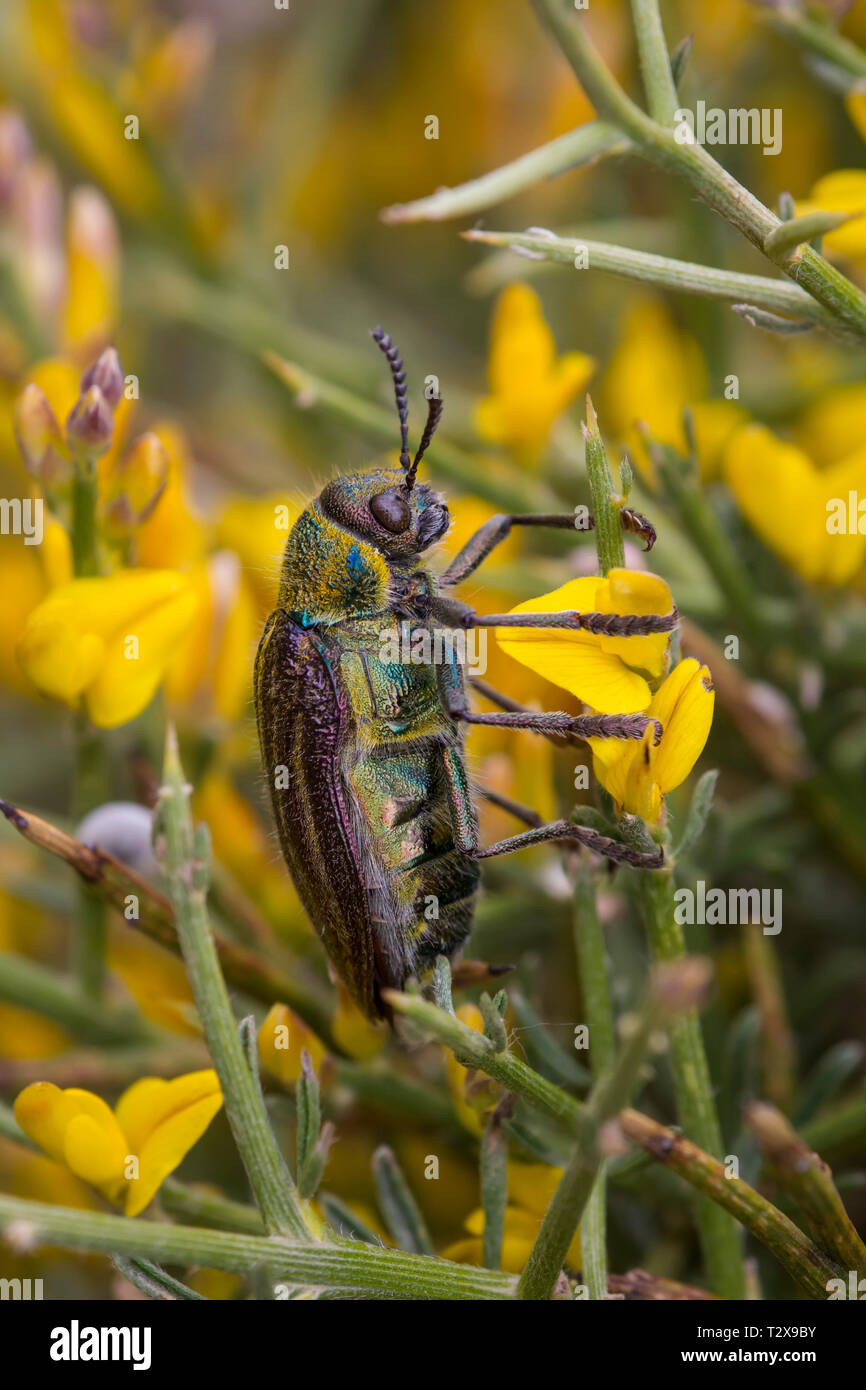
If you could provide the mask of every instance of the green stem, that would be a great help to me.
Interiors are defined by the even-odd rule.
[[[590,43],[581,24],[568,21],[561,0],[531,0],[543,24],[552,32],[601,119],[617,126],[649,160],[688,182],[706,203],[766,254],[765,240],[780,224],[780,219],[724,169],[702,146],[678,142],[674,131],[652,119],[628,97]],[[862,339],[866,338],[866,295],[831,264],[809,247],[798,247],[773,260],[783,271],[830,311],[833,316]]]
[[[671,1058],[679,1118],[685,1134],[711,1156],[718,1159],[723,1155],[722,1141],[699,1019],[695,1010],[674,1021],[670,1034]],[[716,1203],[702,1198],[698,1203],[697,1218],[711,1286],[721,1297],[741,1300],[744,1295],[742,1259],[739,1233],[734,1222]],[[683,931],[675,918],[673,869],[669,866],[657,871],[638,871],[639,892],[652,955],[655,961],[676,961],[685,955]]]
[[[164,866],[175,914],[177,932],[204,1035],[220,1080],[227,1114],[247,1175],[269,1232],[309,1241],[313,1233],[312,1218],[299,1204],[294,1182],[274,1139],[258,1085],[250,1069],[232,1012],[207,914],[207,848],[200,833],[193,834],[189,803],[190,789],[184,780],[173,729],[169,729],[160,802],[161,829],[164,836]]]
[[[26,1222],[36,1241],[49,1246],[146,1258],[180,1266],[196,1265],[246,1273],[264,1264],[274,1278],[291,1283],[338,1289],[361,1289],[408,1299],[500,1300],[514,1298],[515,1281],[512,1276],[439,1259],[396,1251],[352,1241],[313,1244],[277,1237],[224,1232],[96,1213],[2,1196],[0,1200],[0,1230],[14,1223]]]
[[[614,488],[604,444],[598,426],[597,417],[591,401],[587,395],[587,419],[584,428],[586,466],[591,489],[595,535],[600,571],[605,576],[613,568],[624,568],[624,545],[620,513],[613,501]]]
[[[385,208],[380,215],[389,224],[439,221],[473,214],[514,196],[538,182],[609,155],[626,153],[631,145],[613,126],[600,121],[590,121],[493,171],[453,188],[441,188],[431,195],[406,204],[398,204]]]
[[[116,1046],[133,1042],[140,1043],[152,1035],[138,1015],[103,1005],[98,1009],[78,991],[36,962],[14,953],[0,953],[0,998],[11,1004],[39,1013],[59,1024],[84,1041],[103,1046]]]
[[[809,52],[818,54],[855,78],[866,79],[866,54],[853,42],[842,35],[828,23],[813,19],[793,7],[773,8],[762,6],[759,11],[760,18],[769,26]]]
[[[385,995],[390,1007],[448,1045],[463,1064],[482,1071],[547,1115],[569,1127],[572,1133],[584,1106],[517,1058],[506,1052],[497,1052],[491,1041],[441,1008],[417,996],[388,990]]]
[[[629,1109],[620,1114],[619,1123],[626,1136],[706,1197],[708,1202],[740,1223],[772,1252],[793,1279],[812,1299],[827,1300],[827,1281],[840,1275],[839,1269],[792,1221],[741,1179],[729,1177],[722,1164],[685,1138],[644,1115]]]
[[[656,0],[631,0],[632,19],[638,48],[641,71],[650,113],[657,122],[664,125],[672,125],[679,102],[672,74],[661,18]]]
[[[78,900],[72,947],[73,968],[84,998],[96,1002],[103,997],[107,975],[108,919],[105,904],[88,883],[81,881],[78,885]],[[76,816],[82,817],[108,800],[108,773],[105,744],[102,732],[91,724],[84,710],[80,710],[76,717],[76,749],[74,799]]]
[[[545,1215],[537,1238],[518,1284],[518,1298],[544,1301],[551,1297],[574,1235],[592,1191],[603,1157],[599,1144],[599,1134],[605,1122],[614,1118],[627,1103],[637,1083],[648,1051],[651,1034],[658,1026],[671,1024],[671,1015],[681,1011],[682,1003],[670,1007],[663,1001],[673,982],[669,976],[665,988],[656,979],[652,982],[647,1000],[634,1030],[615,1064],[594,1087],[577,1125],[577,1142]]]
[[[74,574],[78,577],[92,577],[100,574],[97,519],[98,483],[95,461],[85,457],[80,457],[76,459],[71,492],[71,537]]]
[[[529,251],[535,256],[573,268],[578,264],[591,271],[598,271],[688,294],[694,294],[733,304],[745,303],[785,316],[815,323],[831,333],[850,338],[848,330],[843,331],[835,315],[797,286],[784,280],[726,270],[580,237],[561,237],[545,230],[515,232],[482,229],[470,229],[462,234],[466,240],[517,251]]]
[[[488,1119],[481,1140],[480,1155],[481,1202],[484,1215],[483,1240],[483,1264],[487,1269],[500,1270],[504,1236],[507,1199],[508,1136],[505,1127],[503,1109],[498,1105]],[[507,1097],[503,1105],[506,1110],[510,1109],[511,1098]]]
[[[596,902],[597,880],[593,866],[584,858],[579,869],[575,890],[574,939],[580,975],[583,1010],[589,1029],[591,1070],[595,1081],[613,1066],[615,1055],[614,1019],[605,954],[605,940]],[[606,1247],[606,1174],[601,1164],[580,1228],[582,1276],[591,1300],[603,1300],[609,1292]]]

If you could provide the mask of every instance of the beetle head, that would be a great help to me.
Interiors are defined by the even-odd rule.
[[[403,470],[378,470],[373,472],[341,476],[327,485],[318,499],[318,505],[328,518],[363,538],[391,559],[409,558],[424,550],[444,535],[451,521],[448,507],[441,495],[425,484],[408,487]]]

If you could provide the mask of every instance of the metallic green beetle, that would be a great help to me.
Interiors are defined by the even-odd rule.
[[[515,524],[575,528],[573,515],[496,515],[476,533],[438,579],[420,564],[420,556],[446,533],[451,519],[444,499],[415,476],[441,416],[442,400],[433,397],[418,450],[410,462],[406,378],[399,352],[380,327],[372,333],[392,368],[401,437],[401,468],[337,477],[300,516],[286,541],[277,608],[266,624],[256,659],[255,690],[260,742],[283,855],[303,904],[338,973],[361,1009],[370,1017],[388,1016],[381,990],[402,987],[407,978],[430,967],[439,953],[451,956],[469,935],[479,883],[479,860],[552,839],[577,841],[613,859],[655,869],[662,854],[644,854],[567,819],[545,824],[534,813],[479,788],[533,828],[482,849],[463,749],[465,724],[482,723],[529,730],[560,738],[641,738],[649,720],[640,715],[579,716],[527,711],[485,685],[479,687],[504,713],[474,714],[468,705],[462,668],[453,646],[439,640],[446,657],[437,663],[411,664],[386,659],[407,623],[413,636],[494,626],[563,627],[615,635],[669,632],[678,614],[641,616],[589,613],[482,615],[444,593],[473,572]],[[638,513],[623,512],[623,525],[654,542],[654,530]]]

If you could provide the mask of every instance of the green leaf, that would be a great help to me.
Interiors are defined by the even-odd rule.
[[[689,852],[697,842],[704,831],[712,806],[716,786],[719,774],[717,770],[710,770],[703,774],[696,785],[683,834],[674,852],[675,859]]]

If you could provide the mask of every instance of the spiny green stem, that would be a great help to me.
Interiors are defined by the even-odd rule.
[[[771,1251],[798,1285],[813,1299],[826,1300],[828,1280],[839,1276],[839,1270],[792,1221],[740,1178],[729,1178],[723,1165],[689,1140],[642,1114],[628,1108],[620,1114],[619,1124],[627,1137],[705,1196],[709,1205],[728,1213]]]
[[[722,1156],[722,1141],[699,1019],[695,1010],[674,1021],[670,1033],[671,1059],[679,1117],[685,1134],[715,1159]],[[697,1218],[709,1277],[714,1291],[726,1298],[741,1299],[744,1295],[742,1260],[739,1234],[733,1221],[716,1203],[703,1199],[698,1203]],[[639,894],[653,959],[657,961],[676,961],[685,955],[685,945],[681,926],[676,922],[673,873],[670,865],[658,871],[638,871]]]
[[[856,78],[866,79],[866,53],[853,42],[837,31],[831,24],[811,18],[793,5],[778,8],[767,6],[756,7],[760,19],[769,26],[807,51],[817,54]]]
[[[194,838],[189,805],[190,789],[184,780],[173,729],[168,729],[163,784],[160,790],[159,830],[164,838],[163,862],[174,910],[178,936],[205,1037],[221,1084],[227,1115],[249,1180],[269,1232],[308,1241],[313,1233],[312,1216],[299,1203],[294,1183],[274,1138],[257,1083],[251,1073],[232,1013],[207,915],[207,848],[199,831]]]
[[[441,188],[428,197],[386,208],[381,212],[382,221],[393,224],[444,220],[472,214],[505,200],[536,184],[539,180],[550,178],[605,156],[626,153],[630,142],[610,125],[600,121],[590,121],[534,150],[487,174],[453,188]]]
[[[594,49],[580,22],[575,23],[573,13],[568,20],[561,0],[531,0],[543,24],[552,32],[601,119],[616,125],[649,160],[686,181],[706,203],[763,252],[767,238],[780,224],[780,219],[725,170],[701,145],[678,142],[674,131],[652,119],[628,97]],[[866,338],[866,295],[812,248],[799,247],[778,257],[776,264],[861,339]]]
[[[244,1272],[264,1264],[276,1280],[325,1288],[370,1290],[407,1299],[435,1299],[498,1300],[514,1298],[516,1281],[512,1276],[442,1260],[350,1241],[307,1243],[274,1236],[259,1237],[108,1215],[0,1196],[0,1229],[7,1231],[13,1222],[31,1231],[34,1240],[44,1245],[141,1257],[181,1266],[195,1265]]]
[[[817,1240],[828,1254],[836,1258],[844,1269],[856,1271],[859,1278],[866,1273],[866,1245],[855,1228],[834,1183],[830,1168],[818,1155],[810,1150],[779,1110],[763,1102],[756,1102],[747,1107],[745,1120],[756,1136],[760,1147],[780,1185],[793,1197]]]
[[[480,1070],[548,1115],[569,1127],[573,1131],[583,1109],[581,1104],[510,1053],[497,1053],[489,1040],[452,1015],[417,996],[389,990],[384,993],[387,1001],[393,1009],[448,1045],[464,1065]]]
[[[373,1173],[377,1190],[379,1205],[391,1235],[400,1248],[421,1255],[435,1255],[435,1248],[420,1209],[392,1150],[384,1144],[378,1148],[373,1156]]]
[[[472,229],[462,233],[465,240],[517,251],[528,251],[535,257],[587,271],[598,271],[688,294],[695,294],[733,304],[744,302],[781,315],[817,324],[830,333],[850,337],[847,329],[843,332],[836,316],[799,287],[784,280],[725,270],[590,239],[562,236],[539,228],[521,232]]]
[[[624,545],[620,512],[613,501],[614,488],[604,444],[599,430],[597,417],[591,399],[586,396],[586,423],[583,427],[585,446],[586,465],[591,490],[596,542],[600,573],[606,576],[611,569],[624,567]]]
[[[580,976],[583,1010],[589,1029],[591,1071],[596,1081],[613,1066],[615,1055],[614,1018],[606,963],[604,934],[597,907],[597,873],[585,855],[579,867],[575,889],[574,938]],[[592,1300],[604,1299],[608,1292],[606,1242],[606,1171],[601,1164],[580,1228],[582,1275]]]
[[[673,77],[660,14],[656,0],[631,0],[632,19],[637,43],[643,83],[650,112],[654,119],[664,125],[671,125],[679,103]]]
[[[696,995],[693,980],[705,979],[705,963],[681,962],[681,970],[659,972],[652,981],[647,1001],[632,1032],[613,1067],[594,1086],[577,1126],[577,1142],[545,1215],[537,1238],[518,1285],[518,1298],[537,1300],[550,1298],[593,1187],[603,1156],[599,1141],[602,1127],[626,1105],[637,1083],[648,1049],[651,1035],[656,1028],[668,1025]]]
[[[511,1108],[512,1097],[507,1097],[488,1117],[481,1140],[480,1153],[481,1202],[484,1216],[483,1241],[483,1263],[486,1268],[497,1270],[501,1268],[507,1197],[508,1137],[504,1123]]]

